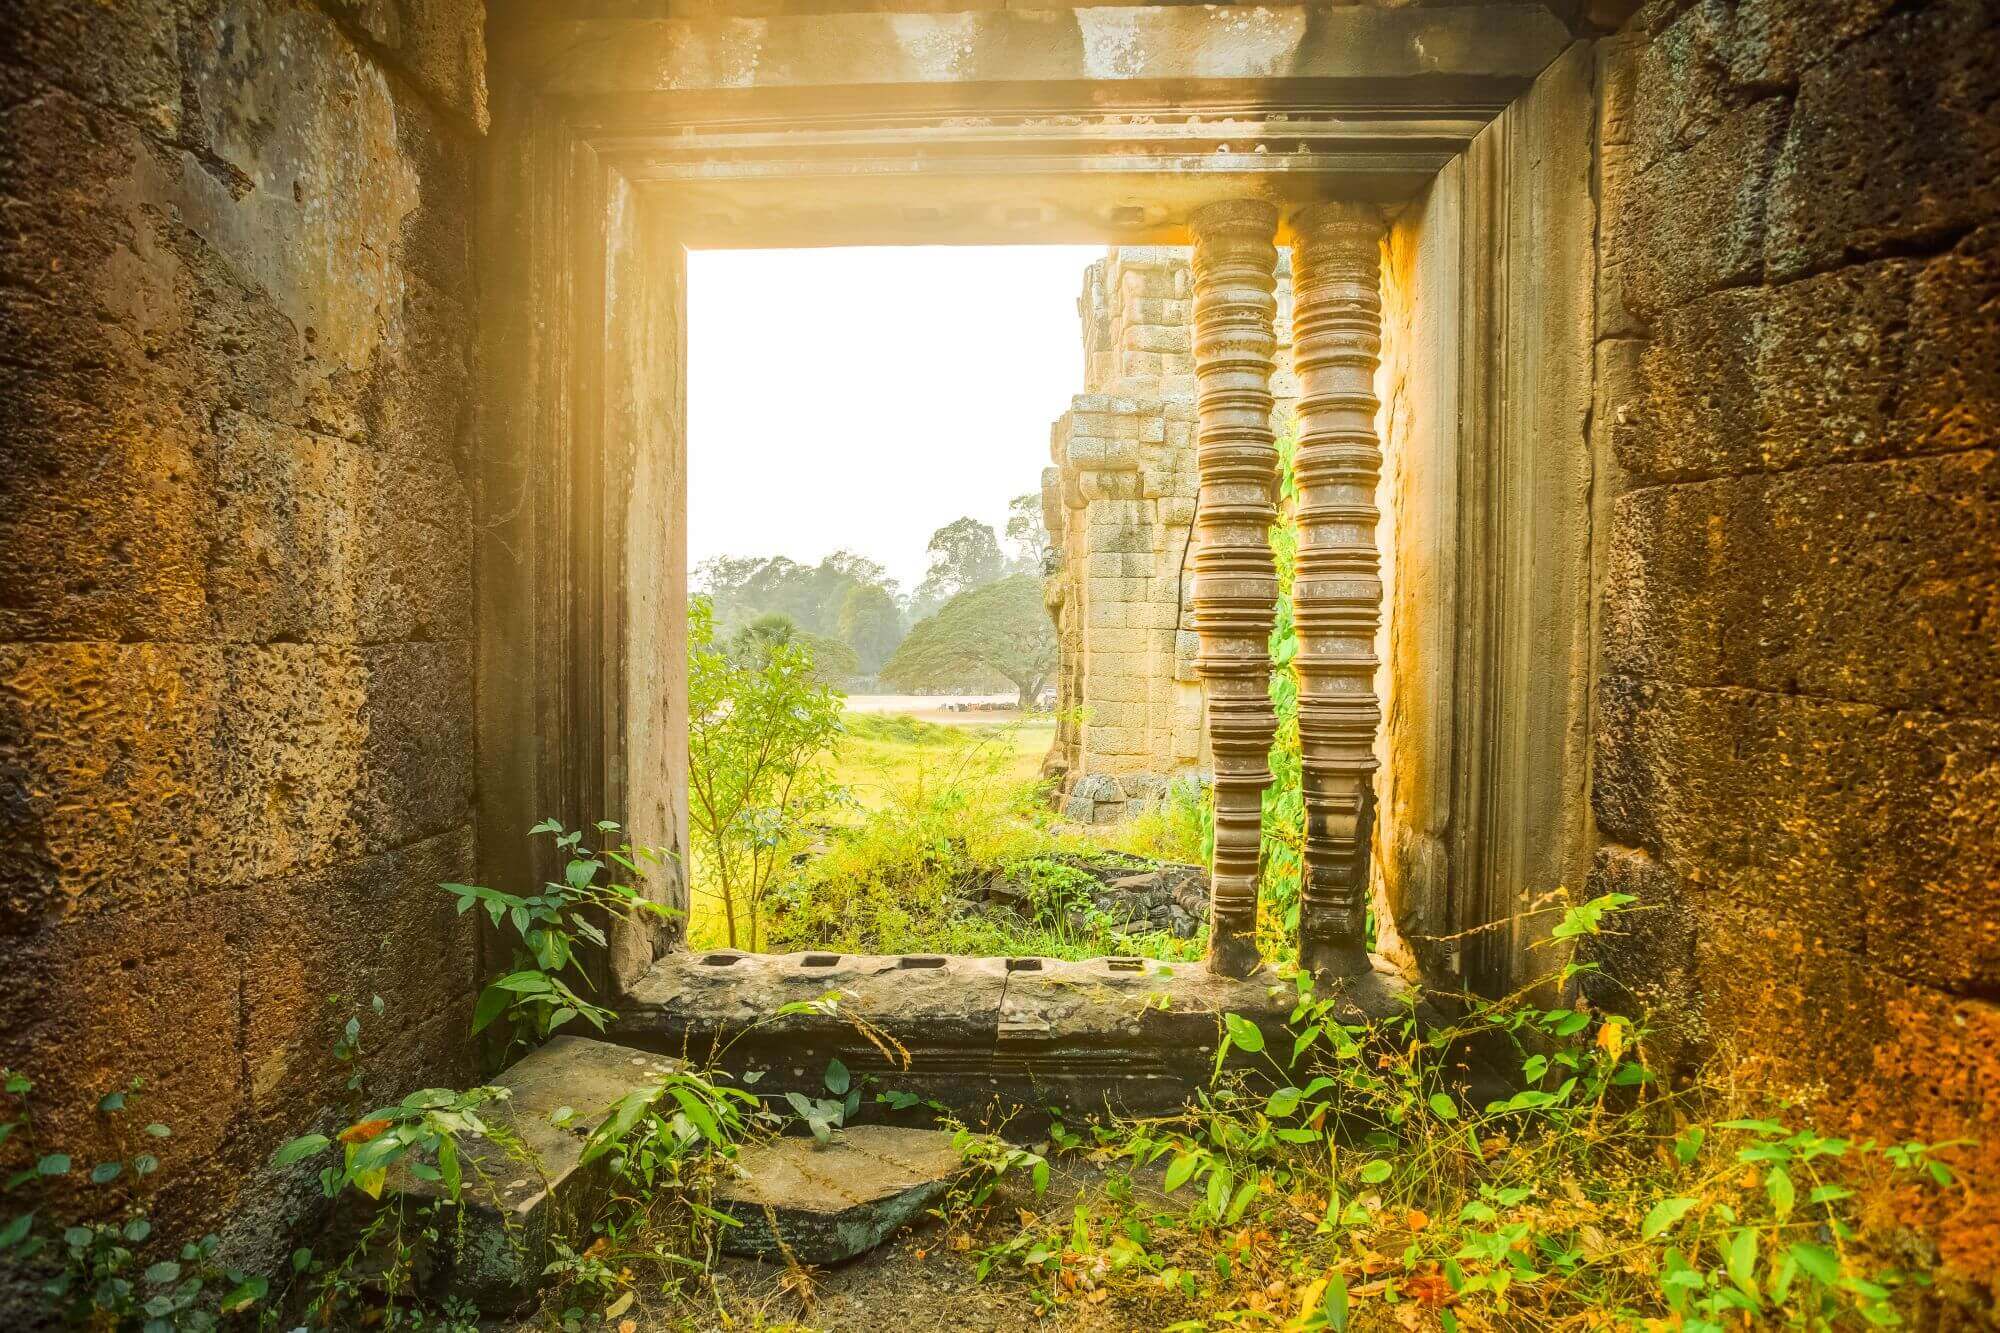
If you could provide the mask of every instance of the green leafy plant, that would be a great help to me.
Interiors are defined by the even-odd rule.
[[[1111,1183],[1070,1219],[1029,1217],[1018,1235],[985,1250],[982,1275],[1017,1274],[1051,1307],[1084,1298],[1125,1302],[1125,1320],[1168,1329],[1282,1323],[1286,1328],[1407,1327],[1674,1327],[1706,1333],[1747,1326],[1822,1329],[1899,1323],[1898,1296],[1927,1279],[1900,1267],[1894,1246],[1862,1229],[1860,1203],[1869,1191],[1954,1187],[1949,1144],[1859,1142],[1815,1130],[1802,1110],[1714,1082],[1668,1088],[1645,1063],[1645,1025],[1618,1014],[1512,998],[1437,1023],[1417,1004],[1366,1023],[1301,979],[1283,1040],[1239,1013],[1224,1016],[1215,1078],[1186,1114],[1095,1124],[1086,1151]],[[1458,1070],[1469,1041],[1514,1049],[1518,1076],[1507,1094],[1475,1099]],[[1605,930],[1632,904],[1609,895],[1564,910],[1560,940],[1573,942]]]
[[[766,895],[813,823],[841,802],[843,793],[821,763],[840,731],[840,694],[817,679],[810,649],[797,642],[775,642],[748,659],[717,644],[711,605],[697,596],[689,610],[689,690],[690,824],[696,851],[694,890],[714,903],[722,915],[721,940],[731,947],[758,948]]]
[[[10,1207],[28,1205],[0,1225],[0,1257],[10,1264],[41,1267],[45,1274],[35,1288],[51,1314],[69,1326],[141,1330],[145,1333],[202,1333],[259,1310],[271,1288],[267,1278],[225,1267],[218,1261],[219,1239],[211,1234],[172,1248],[156,1236],[148,1207],[148,1182],[160,1165],[152,1149],[172,1137],[168,1125],[149,1121],[141,1131],[148,1149],[100,1161],[81,1174],[70,1153],[32,1148],[33,1118],[28,1103],[33,1081],[17,1071],[0,1069],[0,1091],[7,1119],[0,1119],[0,1144],[25,1153],[23,1166],[4,1177],[0,1192]],[[137,1079],[99,1099],[97,1110],[115,1136],[144,1090]],[[66,1182],[79,1188],[69,1207],[86,1220],[57,1225],[46,1192]]]
[[[577,955],[580,943],[604,948],[608,940],[599,919],[632,920],[642,916],[668,917],[673,910],[645,897],[641,887],[650,867],[662,863],[663,853],[624,842],[593,850],[583,845],[584,834],[550,818],[530,829],[530,836],[551,836],[564,862],[560,879],[546,882],[537,894],[521,896],[480,886],[450,883],[440,886],[457,897],[461,915],[479,904],[495,927],[510,929],[516,941],[512,970],[486,986],[475,1005],[472,1031],[476,1034],[503,1019],[510,1034],[509,1047],[537,1045],[578,1017],[601,1031],[614,1015],[579,992],[591,986]],[[621,832],[616,822],[600,821],[593,827],[606,838]]]
[[[341,1161],[322,1167],[319,1178],[324,1195],[332,1199],[350,1186],[371,1198],[380,1198],[389,1170],[401,1163],[415,1178],[441,1184],[449,1201],[456,1202],[462,1196],[463,1172],[459,1138],[469,1135],[496,1137],[503,1132],[481,1114],[480,1108],[511,1095],[505,1087],[483,1086],[461,1091],[439,1087],[412,1092],[397,1103],[376,1108],[331,1137],[316,1133],[295,1137],[278,1147],[270,1164],[279,1169],[319,1155],[338,1145]]]

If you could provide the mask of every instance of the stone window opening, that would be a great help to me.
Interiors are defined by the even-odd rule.
[[[698,18],[630,30],[617,60],[592,60],[619,24],[545,34],[564,54],[518,46],[540,89],[512,113],[521,169],[497,175],[491,217],[550,218],[510,238],[515,273],[571,272],[579,282],[532,282],[519,321],[495,321],[493,371],[522,447],[488,461],[497,494],[527,467],[556,466],[567,493],[608,522],[568,529],[533,513],[487,532],[495,562],[531,570],[528,593],[485,620],[483,749],[503,757],[481,788],[487,827],[524,826],[548,807],[622,811],[636,831],[685,848],[684,710],[671,666],[683,658],[682,413],[686,339],[681,258],[688,247],[984,242],[1194,246],[1216,256],[1207,387],[1217,463],[1194,557],[1193,657],[1218,795],[1217,949],[1209,967],[1175,969],[1248,992],[1269,984],[1242,929],[1256,898],[1256,801],[1270,725],[1261,631],[1269,626],[1270,294],[1278,244],[1313,205],[1373,209],[1378,349],[1337,316],[1314,324],[1328,470],[1316,484],[1326,541],[1309,608],[1325,648],[1308,664],[1316,830],[1306,952],[1328,976],[1379,976],[1355,947],[1357,915],[1372,893],[1422,971],[1494,992],[1532,968],[1523,930],[1490,927],[1554,882],[1582,883],[1584,753],[1571,742],[1586,711],[1590,459],[1569,444],[1588,404],[1595,57],[1538,7],[1486,9],[1326,11],[1314,23],[1390,33],[1384,41],[1317,41],[1298,79],[1257,70],[1177,74],[1173,52],[1206,49],[1181,29],[1233,20],[1226,12],[1184,8],[1122,12],[1162,46],[1143,87],[1059,49],[1017,44],[1033,78],[976,91],[983,67],[1030,78],[1007,61],[930,74],[908,24],[805,14],[756,21],[757,41],[885,43],[883,60],[836,66],[764,61],[747,84],[704,62]],[[1089,985],[1154,983],[1107,960],[1027,970],[973,958],[924,969],[840,956],[796,975],[865,995],[879,972],[938,1042],[971,1021],[992,1042],[1055,1041],[1059,1018],[1007,1006],[1086,967]],[[618,940],[605,978],[643,1027],[769,969],[772,960],[685,954],[672,934]],[[1364,427],[1380,444],[1380,582],[1370,587],[1352,437]],[[562,716],[570,738],[552,755],[519,754],[516,738]],[[997,10],[954,20],[982,33],[1045,20]],[[559,328],[570,341],[508,337],[515,328]],[[1457,70],[1408,64],[1401,53],[1422,48]],[[513,853],[489,838],[481,855],[496,866]],[[579,251],[575,222],[605,218]],[[1362,277],[1350,253],[1335,287]],[[800,90],[846,79],[838,96]]]

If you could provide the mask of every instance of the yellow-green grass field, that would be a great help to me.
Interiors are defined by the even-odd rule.
[[[861,812],[882,809],[893,792],[904,791],[918,781],[946,782],[978,772],[983,780],[1010,788],[1035,780],[1055,734],[1055,720],[1043,714],[1005,723],[940,724],[902,714],[844,713],[845,732],[827,761],[830,776],[851,791]]]

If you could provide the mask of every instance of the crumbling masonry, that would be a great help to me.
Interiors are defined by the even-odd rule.
[[[1044,771],[1059,779],[1058,808],[1079,821],[1104,824],[1136,813],[1161,799],[1172,781],[1206,782],[1209,767],[1203,693],[1195,664],[1196,639],[1188,545],[1196,504],[1194,321],[1190,252],[1186,247],[1117,246],[1086,270],[1079,304],[1086,386],[1051,428],[1051,461],[1042,478],[1043,512],[1055,553],[1045,590],[1060,642],[1056,735]],[[1276,289],[1278,349],[1271,383],[1276,431],[1287,432],[1297,394],[1290,364],[1290,255],[1280,252]]]

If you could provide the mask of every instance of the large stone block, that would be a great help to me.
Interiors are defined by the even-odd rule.
[[[1620,227],[1605,237],[1605,262],[1621,284],[1618,294],[1622,306],[1643,322],[1708,292],[1754,280],[1762,273],[1766,197],[1789,106],[1783,98],[1769,98],[1728,112],[1691,147],[1668,154],[1648,168],[1632,172],[1626,182]]]
[[[186,6],[174,0],[131,0],[111,6],[88,0],[58,0],[33,7],[11,6],[0,12],[0,42],[13,61],[79,99],[115,109],[134,118],[151,133],[168,140],[178,135],[181,122],[180,16]]]
[[[281,644],[230,650],[226,664],[226,694],[218,725],[221,766],[219,855],[211,872],[218,881],[246,883],[412,843],[466,822],[471,793],[470,651],[463,645],[415,644],[343,649]]]
[[[1734,685],[1888,706],[1987,715],[2000,714],[2000,583],[1992,564],[2000,544],[2000,452],[1979,451],[1757,475],[1634,490],[1615,501],[1604,602],[1605,662],[1610,671],[1689,684]]]
[[[129,914],[184,897],[200,877],[199,862],[218,835],[215,801],[221,782],[216,742],[223,683],[222,655],[197,645],[0,644],[0,833],[0,882],[5,921],[14,931],[73,912]]]
[[[0,426],[7,434],[7,488],[0,496],[0,541],[7,553],[0,565],[0,637],[187,640],[198,637],[206,606],[207,472],[197,421],[161,385],[159,397],[112,391],[97,397],[94,382],[57,386],[37,374],[10,371],[0,374]]]
[[[394,1033],[410,1031],[444,1014],[455,1015],[460,1039],[469,1032],[470,1002],[478,981],[477,920],[456,913],[454,896],[437,887],[446,882],[464,882],[475,874],[471,829],[461,828],[411,846],[265,882],[247,891],[247,907],[237,928],[244,945],[244,1059],[254,1112],[279,1130],[300,1108],[335,1102],[344,1073],[324,1058],[336,1031],[353,1009],[361,1009],[367,1047],[376,1050]],[[366,1012],[370,996],[384,996],[385,1012],[378,1018]],[[331,995],[347,996],[347,1007],[329,1007]]]
[[[1952,252],[1925,265],[1916,277],[1911,303],[1909,344],[1898,394],[1897,422],[1911,447],[1947,449],[1993,444],[2000,433],[2000,358],[1990,354],[2000,343],[2000,224],[1988,224],[1965,238]]]
[[[1994,10],[1989,0],[1943,0],[1915,12],[1901,12],[1804,72],[1772,183],[1766,263],[1772,277],[1788,277],[1829,268],[1847,260],[1924,246],[1986,221],[2000,211],[2000,120],[1992,111]]]
[[[9,941],[6,966],[0,968],[0,1010],[11,1017],[0,1028],[0,1065],[26,1072],[36,1081],[36,1134],[84,1163],[129,1155],[134,1126],[156,1120],[171,1127],[172,1137],[151,1148],[162,1163],[152,1210],[155,1226],[165,1234],[178,1234],[185,1222],[229,1207],[246,1107],[242,1071],[240,919],[249,905],[234,893],[202,893],[89,916]],[[96,1113],[99,1098],[138,1077],[145,1090],[122,1125]]]
[[[1883,974],[1826,942],[1811,925],[1785,913],[1740,909],[1723,901],[1705,909],[1699,921],[1695,969],[1703,992],[1702,1016],[1718,1057],[1743,1085],[1798,1099],[1823,1129],[1888,1141],[1969,1142],[1944,1154],[1964,1178],[1962,1190],[1900,1189],[1895,1197],[1896,1223],[1920,1229],[1937,1242],[1947,1284],[1967,1281],[2000,1286],[2000,1059],[2000,1007],[1980,998],[1958,997]]]
[[[1890,710],[1732,688],[1691,688],[1611,676],[1603,679],[1592,797],[1601,832],[1622,844],[1649,849],[1664,870],[1700,896],[1704,917],[1730,904],[1786,914],[1829,948],[1862,956],[1875,966],[1925,984],[1965,990],[1989,987],[2000,979],[2000,923],[1991,912],[1990,885],[2000,881],[2000,722]]]
[[[486,21],[484,0],[325,0],[326,8],[365,31],[378,54],[385,56],[436,100],[448,106],[470,126],[484,130],[487,120],[484,37]]]

